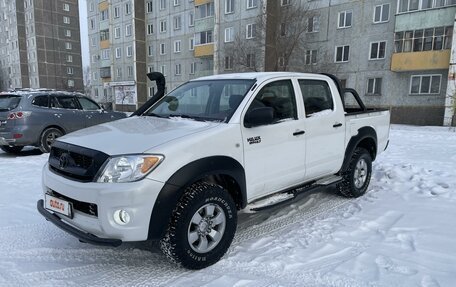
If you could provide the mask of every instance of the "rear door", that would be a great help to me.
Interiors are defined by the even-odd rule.
[[[337,90],[333,82],[329,82],[324,78],[319,79],[318,77],[314,79],[298,79],[299,87],[304,103],[306,117],[305,121],[306,129],[306,179],[312,179],[336,173],[341,167],[344,156],[345,126],[345,117],[343,107],[340,98],[334,98],[333,95],[339,96]]]
[[[58,125],[64,128],[67,133],[80,129],[85,127],[85,118],[83,113],[75,96],[69,95],[52,95],[50,103],[54,120]]]
[[[243,111],[242,120],[248,111],[257,107],[272,107],[274,111],[274,123],[272,124],[248,128],[241,124],[244,150],[244,162],[249,199],[257,198],[298,184],[304,180],[305,170],[305,136],[302,124],[298,117],[298,105],[303,101],[296,101],[296,95],[293,83],[290,79],[285,79],[268,82],[258,89],[259,91],[248,107]]]

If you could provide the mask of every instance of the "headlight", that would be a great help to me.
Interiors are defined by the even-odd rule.
[[[143,178],[155,168],[160,164],[164,157],[160,155],[126,155],[124,156],[120,156],[109,159],[102,172],[98,178],[97,182],[128,182],[137,181]]]

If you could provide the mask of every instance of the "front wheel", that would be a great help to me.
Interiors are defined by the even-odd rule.
[[[45,153],[49,153],[51,148],[52,143],[59,137],[63,135],[62,131],[56,128],[47,128],[49,129],[44,130],[40,137],[39,148],[41,152]]]
[[[348,169],[342,173],[343,180],[337,186],[339,193],[347,197],[358,197],[364,195],[368,187],[370,181],[372,170],[372,158],[369,152],[363,148],[359,147],[355,149],[355,150],[350,161]]]
[[[220,186],[209,183],[202,182],[191,185],[185,192],[174,211],[166,233],[160,243],[161,251],[172,261],[179,264],[188,269],[202,269],[215,263],[225,254],[233,239],[237,225],[237,212],[235,204],[232,198],[228,192]]]

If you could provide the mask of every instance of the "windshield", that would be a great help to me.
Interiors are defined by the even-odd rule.
[[[179,117],[205,121],[220,121],[227,122],[235,111],[255,81],[255,80],[205,80],[188,82],[177,88],[161,99],[148,111],[144,115],[148,116],[167,117]]]
[[[20,96],[12,95],[0,95],[0,111],[8,111],[16,108],[18,105],[21,99],[21,97]]]

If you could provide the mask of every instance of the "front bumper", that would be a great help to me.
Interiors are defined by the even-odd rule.
[[[86,233],[71,226],[63,222],[60,217],[55,214],[50,212],[44,208],[44,202],[42,199],[37,202],[37,208],[40,214],[44,216],[48,220],[54,224],[61,229],[72,235],[76,237],[81,241],[87,243],[98,245],[107,246],[112,246],[116,247],[121,245],[123,241],[116,239],[112,239],[100,238],[90,233]]]
[[[44,193],[54,192],[72,200],[97,205],[97,214],[95,215],[86,213],[81,210],[74,209],[73,218],[69,218],[64,216],[58,216],[59,220],[64,224],[68,224],[84,233],[88,233],[100,238],[114,238],[123,242],[130,241],[142,241],[148,239],[149,226],[153,208],[158,195],[164,184],[160,182],[152,180],[146,178],[137,182],[123,183],[113,183],[79,182],[65,178],[52,172],[46,163],[43,169],[43,176],[42,181]],[[121,209],[127,211],[130,216],[130,223],[123,225],[117,224],[114,218],[114,213]]]

